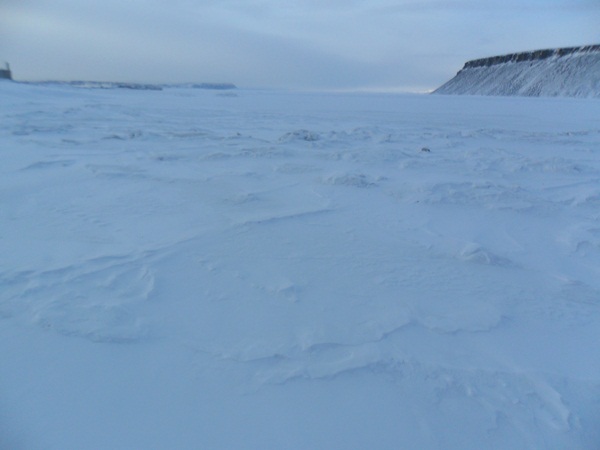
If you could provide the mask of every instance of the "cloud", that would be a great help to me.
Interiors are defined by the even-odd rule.
[[[600,38],[597,25],[600,21],[600,2],[585,0],[445,0],[398,1],[384,0],[169,0],[105,0],[101,2],[82,2],[78,0],[1,0],[0,23],[0,58],[11,61],[16,78],[96,79],[157,82],[200,81],[231,81],[242,86],[341,88],[368,86],[434,87],[453,75],[467,59],[529,49],[592,43]]]

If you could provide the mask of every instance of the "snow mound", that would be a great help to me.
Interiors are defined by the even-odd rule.
[[[20,272],[9,275],[0,280],[5,289],[6,303],[0,305],[0,313],[6,317],[21,314],[33,323],[47,330],[70,336],[82,337],[95,342],[132,342],[145,338],[148,329],[138,314],[153,290],[154,278],[149,268],[126,257],[116,257],[110,256],[79,262],[67,267],[39,272]]]

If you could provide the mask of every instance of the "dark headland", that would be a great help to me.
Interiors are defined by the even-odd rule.
[[[600,98],[600,45],[538,50],[502,55],[472,60],[465,63],[462,69],[449,81],[433,92],[437,94],[518,96],[552,96]]]

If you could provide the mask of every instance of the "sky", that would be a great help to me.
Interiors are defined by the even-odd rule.
[[[10,62],[14,78],[20,80],[80,80],[161,83],[197,82],[231,82],[242,88],[271,88],[426,92],[451,79],[467,60],[483,57],[536,49],[600,44],[600,0],[224,0],[0,0],[0,62]]]

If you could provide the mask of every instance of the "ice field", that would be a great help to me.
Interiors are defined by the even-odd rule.
[[[181,88],[147,91],[28,85],[2,81],[0,93],[0,448],[13,450],[266,449],[388,450],[409,449],[597,449],[600,445],[600,101],[594,99],[510,98],[240,90],[220,91]]]

